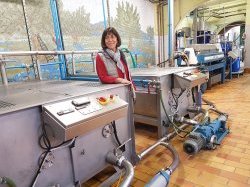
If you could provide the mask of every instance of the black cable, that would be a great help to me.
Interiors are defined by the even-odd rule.
[[[45,125],[43,122],[42,127],[42,133],[40,137],[39,138],[39,142],[38,140],[39,145],[42,149],[49,150],[60,147],[61,146],[66,143],[70,142],[72,140],[64,141],[61,143],[57,145],[53,146],[52,146],[48,136],[47,133],[46,128],[45,130]],[[44,146],[42,145],[43,143],[44,145]]]
[[[189,136],[190,132],[186,132],[186,133],[184,136],[180,135],[179,131],[178,133],[179,128],[178,130],[175,126],[173,126],[174,130],[178,137],[179,136],[181,138],[186,138],[188,134]],[[177,125],[177,127],[178,127],[178,126]],[[181,130],[182,130],[182,129],[181,128]]]
[[[179,99],[186,90],[187,89],[181,89],[181,93],[177,95],[174,94],[172,90],[172,88],[170,92],[173,98],[175,103],[174,107],[176,108],[174,109],[177,109],[179,104],[178,101]]]
[[[44,153],[44,156],[40,164],[35,176],[34,177],[32,181],[31,186],[32,187],[34,186],[37,180],[38,176],[41,172],[41,169],[44,162],[47,156],[50,151],[48,150],[44,152],[40,155],[43,155]]]
[[[45,123],[42,123],[42,136],[43,142],[46,147],[46,149],[51,149],[51,144],[46,131],[45,127]]]
[[[39,145],[41,148],[46,150],[48,145],[45,144],[44,140],[44,136],[42,134],[39,138],[39,142],[38,140]],[[46,147],[45,148],[42,144],[42,140],[43,138],[43,143],[44,143]]]
[[[46,141],[43,135],[42,134],[39,138],[39,142],[38,142],[40,147],[43,149],[47,150],[48,148],[48,144],[47,146]],[[65,141],[55,146],[51,146],[50,150],[51,149],[58,148],[59,147],[66,143],[70,142],[72,140],[67,140],[69,141]],[[45,144],[45,148],[42,144],[42,143]]]
[[[39,174],[41,173],[41,168],[47,156],[51,151],[52,149],[57,148],[70,141],[72,140],[70,140],[66,141],[59,144],[55,146],[52,146],[46,131],[45,127],[45,123],[42,123],[42,133],[40,137],[39,138],[38,143],[41,148],[45,150],[40,156],[41,158],[43,154],[44,155],[42,160],[40,164],[39,165],[38,169],[32,181],[31,186],[33,187],[35,184]],[[43,142],[44,146],[42,144]]]
[[[163,67],[160,65],[164,64],[165,67],[165,62],[166,64],[169,60],[168,58],[167,60],[160,62],[156,65],[159,67]]]
[[[171,125],[179,130],[179,131],[184,132],[189,134],[191,132],[188,131],[184,131],[186,130],[181,129],[173,122],[172,121],[169,117],[167,113],[166,109],[164,105],[162,97],[162,93],[160,91],[160,100],[165,114],[167,118]]]
[[[172,90],[170,92],[172,96],[175,103],[175,105],[173,105],[175,108],[175,110],[178,106],[178,98],[176,101],[176,98],[175,98],[173,93]]]
[[[46,158],[52,147],[45,128],[45,123],[42,123],[42,133],[40,137],[39,136],[39,140],[38,142],[41,148],[47,150],[43,152],[40,156],[40,158],[43,154],[44,156],[40,164],[39,165],[38,169],[33,179],[31,184],[32,184],[31,186],[33,187],[35,184],[37,180],[38,176],[41,172],[41,168]],[[45,146],[45,148],[42,144],[42,142]]]
[[[125,145],[121,146],[121,144],[122,145],[118,137],[116,126],[116,125],[115,121],[113,121],[111,122],[114,132],[115,138],[119,146],[120,146],[122,147],[120,148],[122,152],[123,151],[124,153],[125,149]]]

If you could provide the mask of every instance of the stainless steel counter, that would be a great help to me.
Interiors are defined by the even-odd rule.
[[[53,146],[63,143],[61,137],[65,140],[70,140],[75,137],[74,146],[65,144],[53,150],[49,156],[37,179],[35,186],[44,187],[56,185],[65,186],[74,186],[77,182],[82,183],[95,175],[107,167],[106,156],[108,152],[115,150],[118,146],[113,134],[107,136],[105,128],[109,128],[110,122],[115,119],[118,136],[122,144],[126,141],[124,155],[130,162],[134,163],[135,159],[135,150],[133,120],[132,121],[131,94],[127,86],[116,84],[103,85],[98,82],[70,81],[35,81],[10,84],[7,86],[0,86],[0,124],[1,128],[0,133],[0,170],[1,176],[6,176],[14,180],[18,187],[26,187],[31,185],[43,157],[45,150],[39,146],[38,141],[42,131],[41,124],[45,124],[45,128]],[[50,120],[44,120],[44,112],[46,107],[55,106],[60,102],[64,107],[64,103],[71,103],[73,99],[84,97],[92,98],[94,100],[98,97],[108,97],[110,94],[117,95],[121,101],[117,100],[117,104],[113,103],[101,107],[102,110],[98,110],[96,118],[92,112],[91,118],[87,115],[77,123],[73,120],[74,124],[70,125],[65,131],[58,131],[63,125],[57,123],[57,116],[54,121]],[[65,121],[61,117],[61,124]],[[65,132],[70,135],[64,136]],[[84,110],[81,114],[84,115]],[[58,136],[57,132],[61,133]]]

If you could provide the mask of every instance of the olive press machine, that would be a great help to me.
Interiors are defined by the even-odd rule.
[[[136,102],[134,108],[134,121],[144,124],[152,125],[158,127],[158,134],[159,138],[169,133],[169,120],[166,116],[166,113],[171,116],[177,115],[184,116],[189,114],[187,108],[196,104],[201,104],[201,95],[200,90],[198,87],[207,81],[208,78],[206,74],[199,72],[196,67],[169,67],[167,68],[160,68],[138,69],[132,69],[131,72],[132,78],[137,88],[136,93]],[[164,107],[166,110],[165,112]]]
[[[98,82],[70,81],[41,81],[14,83],[7,86],[0,86],[0,119],[1,123],[0,140],[0,176],[5,176],[13,180],[18,187],[37,186],[41,187],[56,186],[60,186],[64,187],[73,186],[78,186],[104,169],[108,166],[107,157],[108,153],[123,155],[127,163],[134,163],[135,155],[134,132],[132,116],[131,101],[130,92],[127,85],[103,85]],[[101,105],[96,98],[101,97],[107,97],[111,94],[115,96],[114,100],[105,105]],[[111,124],[115,122],[116,139]],[[117,169],[116,176],[121,171]],[[118,137],[120,145],[116,142]],[[112,180],[112,175],[107,183]]]

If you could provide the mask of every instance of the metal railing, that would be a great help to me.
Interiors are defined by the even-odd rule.
[[[6,57],[13,56],[31,56],[50,55],[71,55],[72,57],[72,62],[71,60],[73,73],[74,75],[75,71],[75,64],[73,56],[77,54],[90,54],[92,59],[93,59],[93,56],[99,51],[97,50],[86,50],[84,51],[18,51],[4,52],[0,52],[0,69],[2,77],[2,81],[4,85],[8,85],[8,81],[7,76],[6,69],[5,65],[10,62],[12,62],[7,59],[5,59]],[[41,65],[37,59],[35,62],[35,67],[37,71],[37,78],[40,80],[42,80],[41,70],[40,67]],[[61,65],[62,67],[62,63],[66,69],[66,61],[64,65],[62,61],[61,63],[55,62],[55,64],[59,64],[60,68],[60,74],[66,73],[67,72],[63,72]],[[23,68],[21,65],[20,68]]]

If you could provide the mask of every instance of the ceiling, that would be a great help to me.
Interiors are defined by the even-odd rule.
[[[198,17],[206,22],[204,23],[206,24],[213,25],[217,27],[217,31],[220,32],[220,30],[224,30],[224,26],[228,31],[228,28],[232,28],[234,26],[245,24],[246,10],[246,0],[210,0],[203,4],[202,6],[198,7]]]

